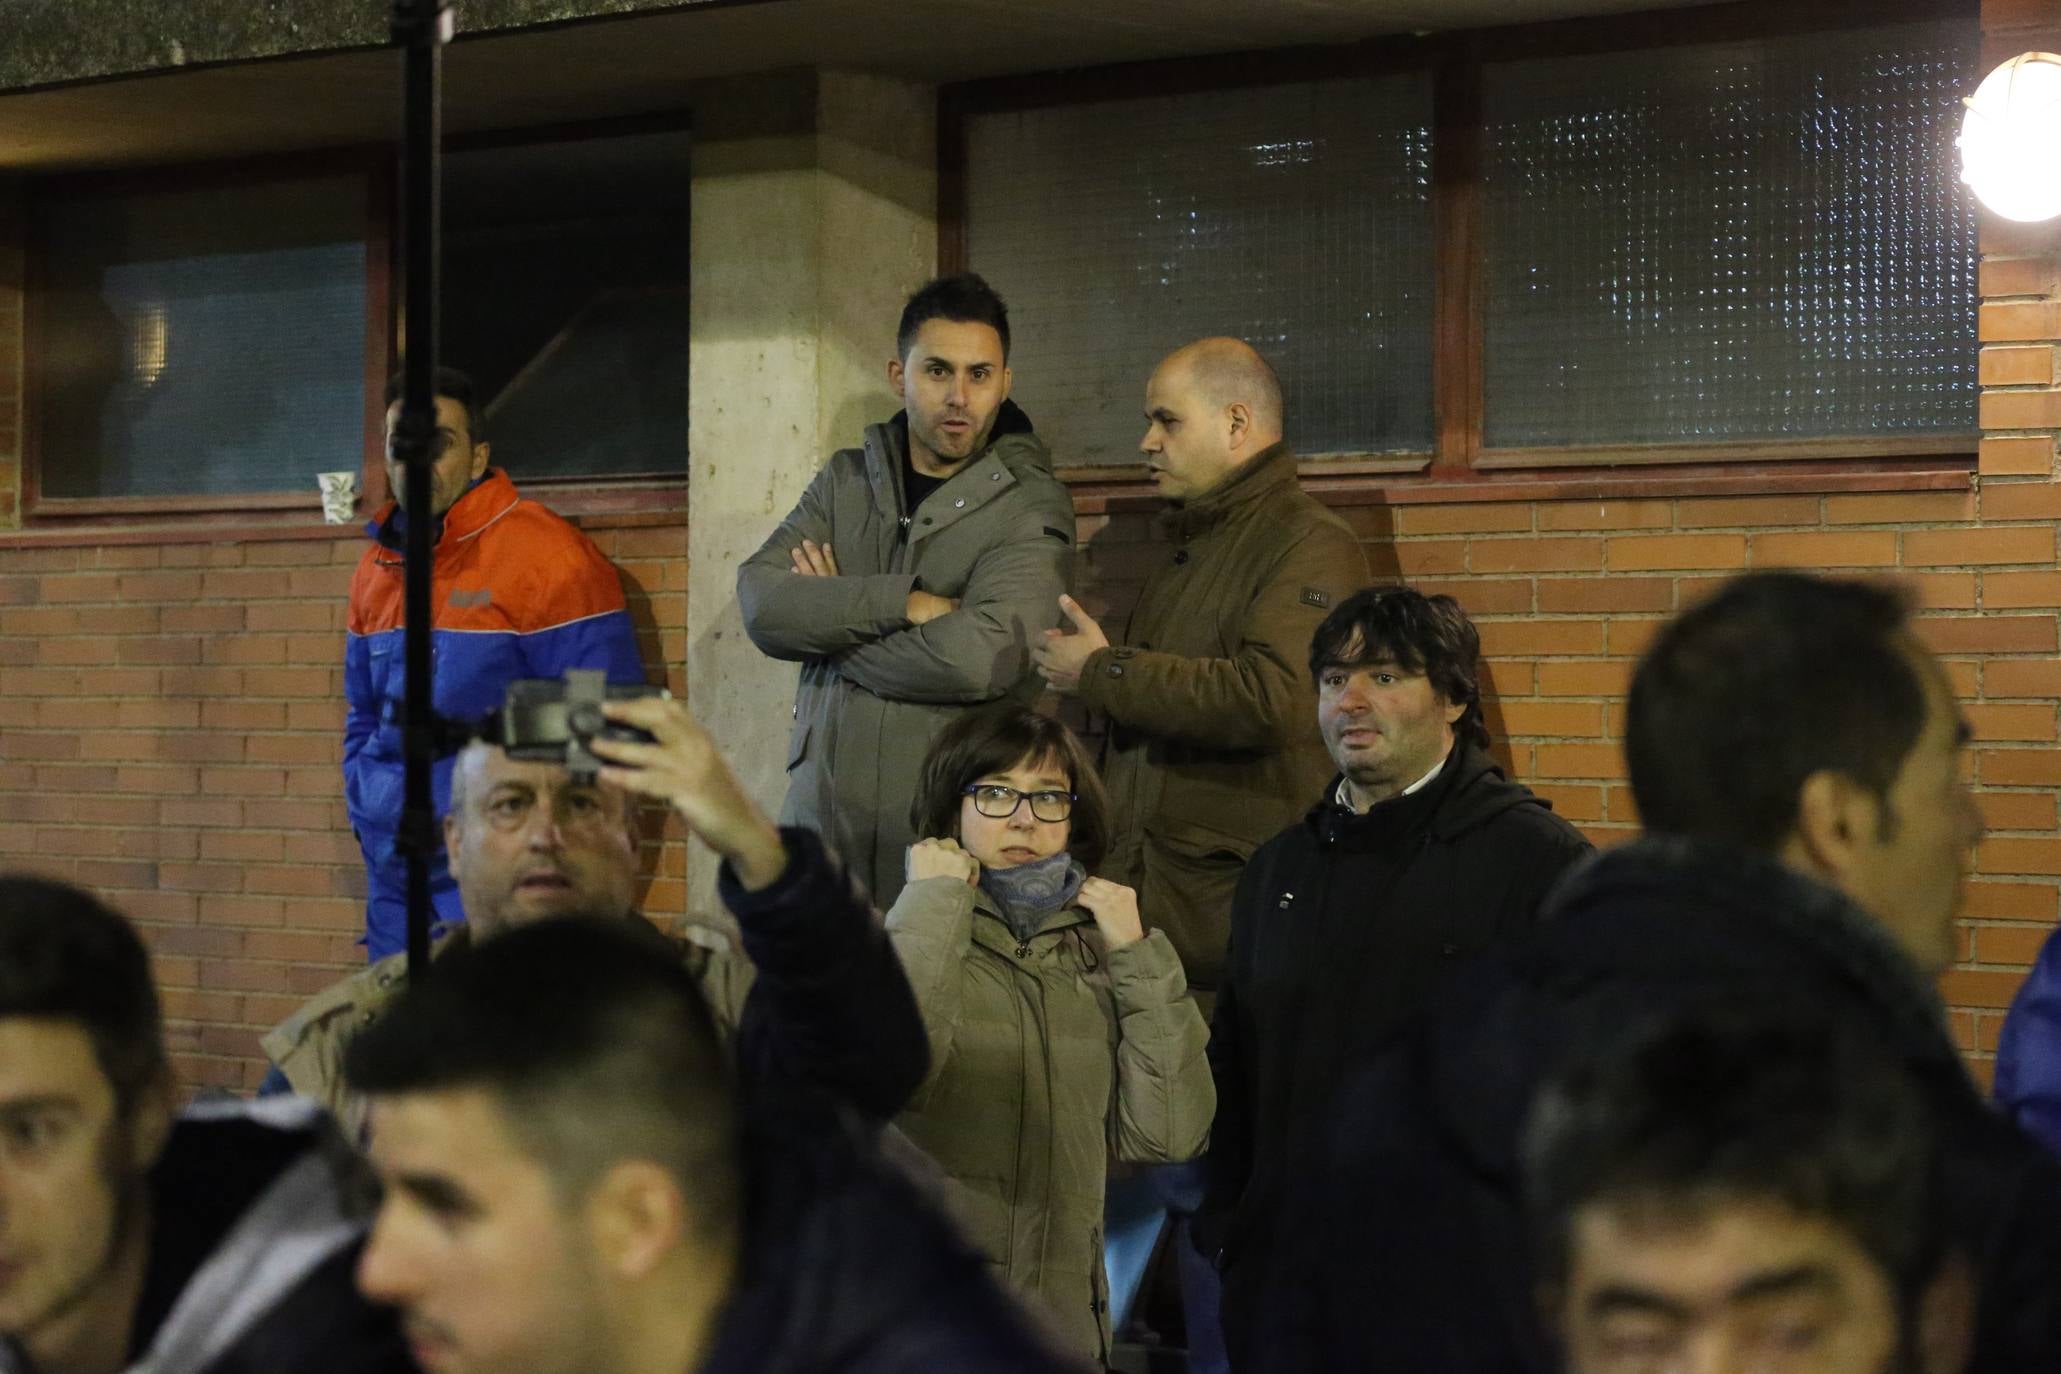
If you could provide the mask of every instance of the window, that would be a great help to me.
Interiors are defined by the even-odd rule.
[[[1305,458],[1352,457],[1339,471],[1431,469],[1431,482],[1511,480],[1514,470],[1727,462],[1972,460],[1976,442],[1975,225],[1972,199],[1957,178],[1953,138],[1977,59],[1977,23],[1887,1],[1873,27],[1825,32],[1793,5],[1693,11],[980,83],[951,88],[944,134],[943,266],[982,270],[1011,302],[1018,393],[1061,458],[1122,477],[1135,458],[1137,398],[1152,363],[1172,346],[1210,332],[1242,335],[1278,363],[1287,393],[1291,438]]]
[[[392,257],[392,150],[302,158],[298,167],[267,159],[112,176],[53,179],[31,189],[28,516],[37,521],[266,512],[257,522],[316,518],[319,472],[359,472],[362,513],[384,499],[382,390],[399,356]],[[643,119],[551,134],[499,135],[446,151],[441,358],[475,376],[495,457],[518,481],[679,487],[686,479],[689,312],[688,134]],[[593,512],[678,499],[644,490],[569,493],[569,508]]]
[[[1280,371],[1297,449],[1305,453],[1429,452],[1432,428],[1430,83],[1420,74],[1277,85],[1161,98],[1128,99],[974,115],[968,121],[967,258],[1012,305],[1014,391],[1064,464],[1135,463],[1142,434],[1143,384],[1157,358],[1190,338],[1235,333],[1261,348]]]
[[[682,129],[504,143],[452,151],[445,159],[442,357],[474,376],[496,462],[522,484],[553,478],[685,477],[688,424],[689,135]]]
[[[1958,188],[1952,140],[1975,57],[1973,40],[1930,27],[1494,64],[1484,74],[1487,309],[1484,447],[1502,449],[1973,434],[1976,428],[1975,227],[1972,199]]]
[[[282,492],[313,506],[319,471],[359,468],[363,460],[368,298],[366,253],[367,178],[360,172],[195,187],[115,185],[38,196],[31,226],[40,286],[35,295],[33,358],[39,500],[53,504],[131,500],[144,508],[169,497],[232,498]]]

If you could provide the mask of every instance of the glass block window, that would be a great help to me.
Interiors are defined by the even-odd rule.
[[[1012,312],[1014,392],[1064,465],[1137,463],[1145,382],[1160,357],[1193,338],[1223,333],[1246,339],[1271,360],[1284,382],[1289,438],[1303,455],[1429,450],[1432,437],[1432,331],[1431,96],[1428,76],[1407,75],[1318,81],[970,115],[967,123],[966,259],[1002,293]]]
[[[637,133],[453,151],[445,159],[442,361],[472,375],[482,402],[494,459],[518,484],[542,478],[685,474],[688,430],[689,134],[680,131]]]
[[[1938,433],[1972,436],[1976,429],[1976,240],[1972,198],[1957,177],[1954,137],[1978,61],[1974,29],[1920,25],[1742,43],[1496,64],[1485,69],[1484,216],[1486,228],[1485,447],[1697,444]]]
[[[217,188],[56,196],[38,201],[35,225],[43,284],[38,296],[40,485],[45,497],[150,497],[298,491],[315,501],[318,471],[359,468],[363,461],[366,334],[365,177],[342,175]]]

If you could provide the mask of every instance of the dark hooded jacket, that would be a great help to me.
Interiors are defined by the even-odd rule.
[[[786,831],[794,863],[784,880],[758,893],[746,893],[727,864],[719,876],[719,893],[734,912],[759,972],[735,1036],[746,1192],[740,1274],[710,1354],[696,1374],[1060,1374],[1078,1369],[1038,1322],[1004,1291],[992,1268],[946,1221],[940,1205],[880,1152],[880,1122],[904,1104],[925,1070],[929,1056],[916,1001],[883,929],[814,836]]]
[[[1283,1185],[1322,1136],[1340,1080],[1379,1051],[1404,1019],[1435,996],[1453,969],[1471,956],[1529,930],[1550,887],[1590,847],[1578,832],[1474,745],[1461,743],[1429,785],[1357,814],[1333,802],[1337,780],[1303,821],[1262,846],[1242,875],[1234,907],[1228,975],[1216,1007],[1209,1050],[1219,1101],[1208,1161],[1209,1197],[1196,1228],[1197,1244],[1226,1270],[1226,1330],[1275,1264],[1274,1222]]]
[[[280,1097],[255,1104],[235,1101],[199,1103],[182,1114],[147,1182],[152,1197],[146,1274],[130,1330],[130,1368],[155,1374],[410,1374],[415,1370],[393,1312],[368,1302],[354,1288],[354,1272],[372,1199],[368,1176],[330,1120],[310,1103]],[[0,1342],[0,1374],[22,1374],[32,1368],[21,1353]]]
[[[1579,870],[1552,898],[1537,936],[1471,970],[1381,1058],[1355,1072],[1334,1101],[1327,1143],[1304,1170],[1311,1182],[1284,1200],[1285,1226],[1296,1233],[1297,1251],[1281,1258],[1317,1278],[1299,1291],[1274,1290],[1252,1332],[1269,1352],[1252,1370],[1389,1367],[1471,1374],[1544,1374],[1558,1367],[1538,1326],[1519,1191],[1518,1143],[1535,1092],[1567,1047],[1612,1027],[1629,1027],[1710,1000],[1779,999],[1807,1004],[1869,1031],[1908,1065],[1943,1123],[1945,1222],[1979,1275],[1976,1374],[2061,1369],[2061,1169],[1981,1099],[1950,1039],[1935,990],[1882,927],[1836,892],[1762,857],[1676,838],[1648,838],[1611,851]]]

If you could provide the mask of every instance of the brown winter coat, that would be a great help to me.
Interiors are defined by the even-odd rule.
[[[1214,992],[1224,969],[1233,891],[1244,863],[1261,843],[1300,819],[1335,771],[1317,727],[1307,656],[1315,628],[1334,606],[1369,580],[1364,554],[1346,523],[1298,487],[1294,456],[1284,442],[1265,450],[1216,488],[1160,518],[1169,545],[1158,569],[1149,576],[1119,644],[1092,654],[1082,669],[1078,697],[1109,720],[1102,768],[1117,829],[1101,875],[1139,890],[1141,912],[1171,939],[1192,984],[1200,995]]]
[[[1216,1104],[1206,1053],[1207,1028],[1190,998],[1173,946],[1159,932],[1112,952],[1087,912],[1077,908],[1055,913],[1026,941],[1018,941],[979,890],[958,878],[931,878],[907,885],[885,921],[912,986],[930,1039],[931,1069],[897,1125],[943,1169],[948,1207],[1010,1285],[1039,1297],[1073,1347],[1106,1361],[1109,1336],[1101,1231],[1108,1161],[1176,1162],[1202,1151]]]
[[[816,830],[842,855],[884,909],[902,887],[905,850],[916,838],[908,818],[922,761],[943,727],[970,706],[1012,696],[1029,701],[1040,688],[1029,651],[1059,619],[1058,597],[1068,586],[1075,537],[1071,497],[1051,472],[1049,454],[1020,410],[1005,401],[990,446],[909,512],[901,482],[908,435],[903,417],[867,429],[864,447],[834,454],[771,538],[738,569],[738,595],[746,632],[763,653],[801,663],[782,822]],[[833,544],[840,576],[813,578],[791,572],[790,551],[805,539]],[[957,610],[917,627],[903,613],[912,588],[961,601]]]

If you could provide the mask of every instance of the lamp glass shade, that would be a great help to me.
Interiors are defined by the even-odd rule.
[[[2029,51],[1992,70],[1968,101],[1958,144],[1962,159],[1962,178],[1987,208],[2010,221],[2038,221],[2061,215],[2061,55]]]

